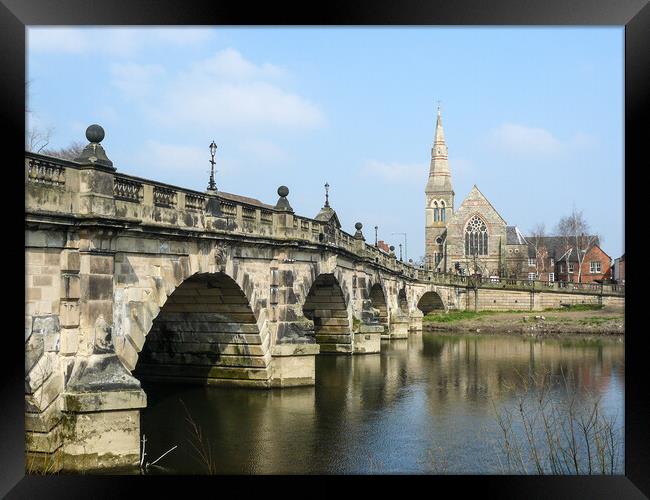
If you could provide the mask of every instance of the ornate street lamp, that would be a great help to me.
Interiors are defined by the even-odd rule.
[[[378,226],[376,226],[374,227],[375,233],[375,247],[379,246],[378,245]]]
[[[210,191],[217,192],[216,184],[214,178],[214,170],[215,160],[214,160],[217,149],[217,146],[213,140],[209,147],[211,155],[211,161],[210,159],[211,167],[211,171],[209,183],[207,188],[209,192]]]
[[[330,185],[326,182],[324,186],[325,187],[326,195],[325,207],[329,207],[329,196],[328,194]]]

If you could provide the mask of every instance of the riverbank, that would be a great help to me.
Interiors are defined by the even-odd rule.
[[[541,336],[548,336],[569,334],[610,335],[623,335],[625,328],[624,310],[620,308],[612,308],[596,306],[577,306],[567,309],[556,309],[541,311],[482,311],[478,312],[466,311],[452,311],[448,313],[436,314],[429,314],[423,318],[423,331],[462,332],[493,334],[521,334]]]

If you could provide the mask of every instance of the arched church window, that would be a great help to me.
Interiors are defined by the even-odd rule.
[[[446,214],[445,205],[444,201],[441,201],[440,217],[440,221],[445,222],[446,218]]]
[[[435,200],[434,203],[434,220],[435,222],[439,221],[439,211],[438,204]]]
[[[488,255],[488,238],[487,227],[484,221],[479,217],[475,215],[467,223],[465,231],[465,255]]]

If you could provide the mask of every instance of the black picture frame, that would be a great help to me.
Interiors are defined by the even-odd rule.
[[[633,231],[643,213],[644,201],[648,196],[641,176],[648,167],[647,150],[650,128],[650,9],[647,0],[540,0],[524,2],[520,0],[453,0],[353,1],[333,0],[321,4],[264,2],[254,5],[233,0],[194,1],[150,0],[3,0],[0,4],[0,61],[2,69],[0,98],[6,141],[4,173],[15,170],[9,178],[21,175],[17,165],[25,161],[23,149],[26,52],[25,39],[26,27],[38,25],[298,25],[520,25],[625,26],[625,178],[626,252],[633,270],[626,283],[625,458],[625,475],[612,477],[471,476],[419,476],[400,479],[420,481],[425,495],[443,494],[443,486],[452,487],[455,495],[473,487],[483,496],[505,498],[643,498],[650,496],[650,401],[643,321],[641,258],[643,231]],[[158,487],[165,498],[171,482],[184,481],[184,477],[156,478],[58,475],[54,476],[25,476],[24,443],[23,345],[17,332],[23,326],[10,305],[5,312],[5,355],[1,364],[4,374],[0,399],[2,403],[0,493],[11,498],[41,498],[45,496],[83,498],[133,496],[137,490],[152,497]],[[336,489],[365,479],[363,486],[384,490],[390,477],[318,477],[300,477],[300,485],[293,479],[282,487],[281,495],[289,487],[302,494],[311,494],[312,482],[337,480],[337,484],[330,484],[330,494],[338,494]],[[219,485],[214,494],[223,494],[226,487],[241,488],[243,480],[265,482],[276,478],[192,477],[190,493]],[[23,226],[24,191],[6,186],[3,195],[8,220]],[[24,262],[24,252],[10,236],[4,249],[5,263]],[[14,284],[22,281],[20,266],[14,263],[4,270],[19,273]],[[21,296],[10,286],[8,296],[19,303]],[[80,68],[80,78],[93,68]],[[408,488],[402,494],[422,494]],[[241,492],[252,493],[249,486]]]

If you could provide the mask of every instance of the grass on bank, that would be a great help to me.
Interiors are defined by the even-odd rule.
[[[524,314],[539,314],[539,311],[505,310],[488,310],[484,311],[454,311],[434,313],[430,313],[423,318],[424,322],[447,323],[468,320],[481,319],[484,317],[496,314],[502,314],[506,313],[519,315]],[[592,304],[577,304],[569,307],[555,308],[546,308],[541,312],[562,312],[581,311],[602,310],[603,306]],[[588,319],[594,324],[598,324],[609,320],[611,318],[592,317]]]

